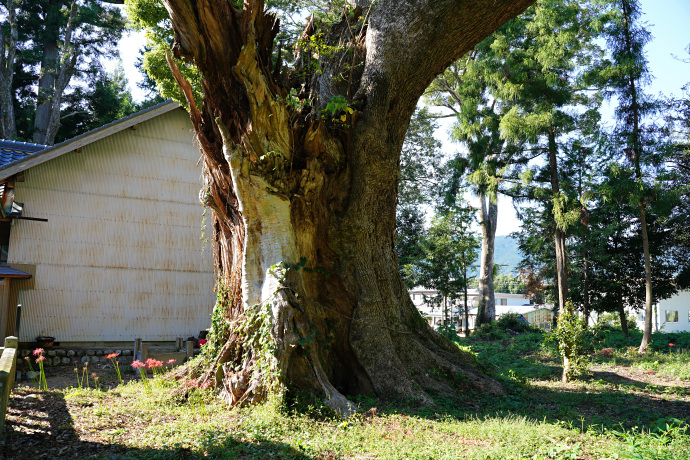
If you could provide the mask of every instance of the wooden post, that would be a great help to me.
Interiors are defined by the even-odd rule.
[[[142,339],[140,338],[136,338],[134,344],[134,349],[133,354],[134,360],[139,359],[138,357],[138,353],[140,350]]]
[[[186,359],[189,360],[194,357],[194,341],[190,340],[186,340]]]
[[[177,338],[176,341],[176,350],[178,351],[182,349],[183,343],[183,338]]]
[[[141,361],[145,363],[148,358],[149,350],[149,344],[147,343],[142,343],[141,346]]]
[[[10,310],[9,306],[10,286],[11,278],[5,277],[2,291],[2,295],[0,297],[0,334],[2,335],[2,339],[6,338],[7,332],[8,321]]]

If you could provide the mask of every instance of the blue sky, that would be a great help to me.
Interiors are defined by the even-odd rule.
[[[690,64],[679,59],[690,59],[687,49],[690,44],[690,0],[640,0],[643,13],[643,18],[652,34],[653,38],[646,48],[650,71],[654,77],[648,89],[648,93],[680,96],[682,86],[690,82]],[[142,77],[133,65],[139,55],[139,50],[144,44],[143,34],[131,33],[120,41],[119,46],[124,67],[135,99],[139,100],[144,96],[136,84]],[[520,224],[508,199],[504,198],[499,201],[499,213],[497,235],[506,235],[518,229]],[[453,149],[458,148],[452,144],[444,142],[446,148]],[[442,139],[447,137],[443,131],[437,135]]]

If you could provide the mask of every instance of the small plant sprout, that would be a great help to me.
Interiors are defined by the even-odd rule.
[[[88,372],[88,361],[83,363],[85,364],[84,365],[82,371],[82,383],[86,382],[85,383],[85,388],[89,388],[90,387],[89,383]]]
[[[74,369],[76,376],[78,385],[78,389],[81,389],[81,381],[79,373],[79,369],[78,368],[76,360]]]
[[[28,356],[24,358],[28,364],[30,372],[31,372],[33,376],[33,372],[34,374],[33,366],[32,366],[30,358]],[[37,387],[38,388],[39,386],[39,378],[37,377],[32,377],[33,384],[34,383]]]
[[[119,353],[113,353],[106,355],[106,358],[111,360],[117,373],[119,384],[120,384],[124,383],[122,382],[121,373],[119,367],[119,363],[120,362],[115,359],[119,356]]]
[[[131,363],[131,367],[135,370],[137,370],[138,369],[141,376],[142,381],[147,389],[148,389],[148,384],[146,371],[147,367],[144,363],[139,360],[136,360]]]
[[[39,356],[35,359],[39,366],[40,374],[38,380],[37,388],[39,389],[42,387],[44,391],[47,391],[47,383],[45,375],[43,363],[46,359],[44,355],[44,349],[38,348],[33,351],[34,356]]]

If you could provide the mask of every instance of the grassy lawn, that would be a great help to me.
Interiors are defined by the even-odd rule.
[[[554,345],[545,342],[543,334],[535,333],[461,340],[459,345],[470,348],[490,373],[503,382],[510,393],[505,398],[465,393],[452,400],[440,401],[437,407],[418,407],[405,401],[385,402],[369,397],[358,397],[361,413],[345,421],[332,417],[319,402],[298,397],[281,407],[271,403],[249,408],[231,410],[210,392],[195,388],[186,400],[174,392],[179,383],[151,380],[147,386],[138,380],[103,391],[70,389],[40,392],[28,387],[19,388],[11,398],[4,451],[6,458],[196,458],[433,459],[452,458],[475,459],[690,459],[690,433],[686,424],[690,419],[690,354],[679,351],[685,337],[670,337],[680,344],[669,354],[669,336],[655,336],[655,352],[641,358],[630,350],[637,338],[621,338],[619,332],[611,331],[598,339],[590,376],[574,383],[562,384]],[[612,347],[614,339],[622,342]]]

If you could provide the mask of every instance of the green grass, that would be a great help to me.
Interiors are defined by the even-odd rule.
[[[688,429],[688,353],[659,352],[641,358],[627,350],[624,343],[608,357],[596,356],[592,378],[568,384],[560,384],[560,367],[552,345],[545,343],[542,333],[529,333],[499,340],[462,340],[461,345],[472,350],[484,367],[505,385],[509,395],[500,397],[464,393],[451,400],[440,400],[435,407],[420,407],[402,402],[382,401],[366,395],[355,398],[361,412],[347,420],[336,419],[318,400],[298,394],[282,405],[272,402],[233,410],[208,391],[194,389],[187,400],[175,395],[178,383],[162,382],[145,387],[141,382],[132,382],[109,391],[81,390],[50,391],[45,397],[54,399],[56,408],[62,404],[70,417],[52,436],[59,437],[73,431],[76,444],[66,451],[63,442],[41,442],[43,451],[59,448],[73,457],[114,458],[300,458],[319,459],[362,458],[393,459],[669,459],[690,458],[690,433]],[[37,432],[21,432],[22,424],[10,418],[8,444],[20,446]],[[657,379],[653,385],[630,377],[651,370]]]

